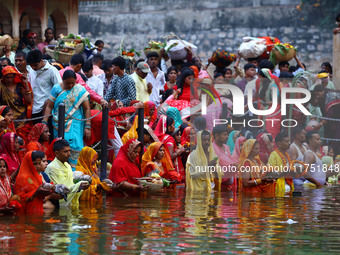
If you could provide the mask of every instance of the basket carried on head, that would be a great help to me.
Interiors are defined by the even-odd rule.
[[[270,61],[275,65],[280,62],[287,61],[287,62],[291,60],[295,57],[296,53],[296,49],[291,45],[286,43],[287,44],[276,44],[272,50],[270,54]]]
[[[50,56],[55,59],[58,63],[64,64],[68,64],[69,63],[71,59],[74,54],[75,53],[68,53],[59,51],[59,53],[56,53],[54,49],[51,49],[46,47],[46,54]]]
[[[287,51],[282,55],[279,51],[274,49],[273,51],[272,51],[275,56],[276,60],[276,64],[277,63],[285,61],[289,61],[293,59],[295,55],[296,51],[294,48],[289,48],[291,49],[287,49]]]
[[[222,68],[224,68],[230,65],[236,58],[235,54],[230,54],[226,51],[219,49],[217,49],[213,54],[211,58],[211,62],[216,66]]]
[[[263,39],[265,40],[265,44],[267,45],[266,49],[261,56],[261,58],[268,59],[270,57],[270,53],[274,47],[276,43],[281,43],[279,39],[274,37],[268,36],[264,37],[260,37],[258,38]]]
[[[159,56],[160,54],[161,49],[150,48],[148,49],[144,49],[144,53],[146,57],[150,52],[156,52]]]

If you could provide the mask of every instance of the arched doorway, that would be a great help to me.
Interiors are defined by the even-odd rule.
[[[2,27],[3,31],[1,31],[5,34],[8,34],[12,36],[12,17],[10,12],[9,11],[4,5],[0,3],[0,23]]]
[[[55,32],[55,37],[58,38],[60,34],[62,34],[67,35],[68,33],[67,20],[65,14],[58,9],[52,12],[49,18],[48,26],[53,28]],[[53,27],[52,25],[53,23]]]
[[[24,30],[29,29],[30,29],[30,32],[33,32],[37,34],[37,38],[41,38],[41,20],[38,12],[33,8],[30,7],[28,8],[22,12],[20,19],[20,29],[19,27],[20,33],[20,37],[22,37],[23,33]]]

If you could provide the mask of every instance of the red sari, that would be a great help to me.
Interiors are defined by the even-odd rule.
[[[155,134],[164,145],[168,148],[173,148],[174,153],[177,149],[177,145],[174,139],[171,135],[166,134],[167,128],[166,124],[167,116],[161,116],[159,120],[155,130]],[[185,175],[185,170],[183,166],[182,161],[180,156],[179,156],[172,160],[176,171],[181,175],[184,177]]]
[[[16,179],[16,183],[14,189],[15,194],[19,195],[23,206],[23,211],[28,212],[42,214],[43,212],[43,203],[44,197],[37,195],[32,201],[31,198],[36,191],[39,187],[43,183],[42,176],[38,173],[33,164],[32,157],[32,152],[27,152],[20,167],[18,175]]]
[[[10,176],[14,171],[16,171],[21,163],[19,155],[15,150],[15,133],[6,133],[2,138],[1,142],[0,153],[2,157],[6,160],[8,167],[8,172]]]
[[[5,177],[0,177],[0,208],[8,204],[11,196],[12,194],[11,187],[11,183],[10,178],[8,174],[6,174]],[[0,160],[4,160],[6,163],[6,160],[2,157],[0,157]],[[7,166],[7,163],[6,164]]]
[[[29,142],[26,148],[26,150],[27,152],[32,151],[41,151],[45,153],[46,154],[48,150],[48,145],[47,141],[43,146],[39,141],[39,140],[46,128],[48,129],[47,125],[46,125],[42,123],[37,123],[39,124],[35,124],[31,130],[28,136],[28,142]]]
[[[148,102],[144,102],[144,117],[150,117],[150,121],[148,125],[151,127],[152,127],[157,118],[157,111],[156,107],[154,103],[150,101],[146,101]],[[153,109],[154,109],[154,113],[151,117],[150,110]]]
[[[126,181],[133,184],[138,184],[138,181],[133,178],[141,178],[142,176],[141,172],[138,167],[137,161],[131,161],[131,153],[136,147],[141,145],[141,143],[135,139],[129,139],[120,149],[116,159],[114,161],[110,172],[109,179],[115,183],[119,186],[119,183]]]
[[[181,137],[181,145],[184,146],[186,144],[190,144],[190,135],[191,127],[190,126],[186,127],[183,131],[183,133]]]
[[[46,156],[48,161],[53,161],[55,158],[55,153],[53,149],[53,147],[56,141],[61,139],[63,138],[55,138],[48,147],[47,149]]]
[[[102,114],[103,113],[98,110],[91,110],[91,116],[95,116],[95,117],[91,119],[91,137],[89,140],[85,140],[85,144],[88,146],[92,145],[94,143],[101,141],[102,129]],[[115,110],[109,111],[109,115],[108,124],[108,139],[115,139],[115,131],[114,126],[115,128],[116,123],[112,118],[119,121],[124,120],[124,117],[121,115],[124,115],[128,113],[134,113],[136,110],[136,108],[132,106],[128,107],[118,108]],[[100,112],[99,114],[97,113]],[[117,118],[120,117],[122,118]]]
[[[266,145],[264,139],[265,135],[266,134],[262,133],[258,135],[257,138],[256,138],[259,143],[260,147],[260,151],[259,156],[261,161],[265,164],[267,164],[269,157],[272,151],[268,149]]]

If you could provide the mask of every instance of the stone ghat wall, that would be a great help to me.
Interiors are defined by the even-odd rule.
[[[94,40],[102,39],[106,42],[104,53],[106,57],[114,57],[119,48],[120,41],[125,35],[125,49],[143,50],[149,40],[157,40],[164,41],[164,36],[167,36],[170,32],[174,32],[183,39],[191,42],[198,46],[198,53],[204,62],[210,57],[215,49],[221,48],[235,53],[244,36],[272,36],[277,37],[283,42],[289,42],[298,47],[300,57],[310,71],[318,71],[322,62],[332,60],[332,50],[333,38],[332,31],[322,29],[315,24],[306,24],[301,20],[301,16],[296,7],[300,0],[286,0],[268,1],[264,0],[242,1],[227,0],[201,1],[174,0],[172,5],[169,1],[162,0],[160,4],[146,5],[139,4],[146,1],[131,0],[127,1],[110,2],[98,4],[81,3],[79,10],[79,25],[80,33]],[[244,6],[246,1],[249,6]],[[294,66],[296,61],[291,61]],[[240,6],[233,8],[229,6]]]

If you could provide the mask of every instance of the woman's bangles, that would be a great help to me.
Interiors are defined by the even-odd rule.
[[[86,123],[85,126],[85,128],[91,129],[91,124]]]

